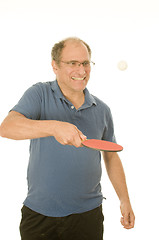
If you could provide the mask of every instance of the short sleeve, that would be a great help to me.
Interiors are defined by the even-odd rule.
[[[105,127],[103,135],[102,140],[104,140],[116,143],[116,140],[114,132],[114,127],[112,115],[110,109],[108,109],[106,114],[105,123]]]
[[[35,84],[27,90],[26,91],[19,101],[10,111],[16,111],[22,114],[26,117],[30,119],[32,119],[36,120],[40,119],[41,111],[42,93],[42,92],[39,86]]]

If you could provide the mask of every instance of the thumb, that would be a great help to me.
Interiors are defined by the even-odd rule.
[[[81,141],[85,141],[87,139],[87,135],[86,137],[80,130],[78,130],[79,136],[81,140]]]

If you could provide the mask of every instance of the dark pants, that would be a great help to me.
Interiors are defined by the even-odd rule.
[[[103,223],[104,219],[102,211],[102,206],[87,212],[79,214],[74,214],[64,217],[47,217],[33,211],[25,206],[23,206],[22,210],[22,219],[20,224],[20,228],[21,240],[103,240]]]

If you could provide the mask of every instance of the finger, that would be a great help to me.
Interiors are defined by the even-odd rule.
[[[131,228],[133,228],[135,223],[135,217],[133,213],[131,213],[129,219],[130,224]]]
[[[81,143],[82,141],[86,140],[87,137],[76,127],[75,126],[74,136],[70,139],[69,139],[67,143],[68,145],[72,145],[76,147],[81,147],[82,146]]]
[[[123,226],[124,226],[124,219],[125,218],[121,217],[120,221]]]
[[[73,137],[70,141],[70,144],[78,148],[79,147],[81,147],[81,140],[80,133],[83,134],[77,129],[79,128],[75,128],[75,133]]]
[[[80,139],[80,147],[82,147],[82,142],[86,140],[87,139],[87,135],[86,137],[78,128],[78,132]]]
[[[79,147],[81,147],[81,143],[82,141],[79,135],[75,137],[77,138],[74,139],[73,145],[78,148]]]
[[[129,224],[127,224],[129,225],[125,224],[125,221],[123,217],[121,219],[121,223],[125,229],[130,229],[134,227],[134,217],[131,218],[133,219],[131,223],[129,219]]]
[[[123,218],[122,217],[120,221],[123,227],[123,228],[128,229],[130,229],[130,226],[126,226]]]
[[[77,128],[78,133],[80,138],[82,141],[86,140],[87,137]]]
[[[129,214],[125,214],[124,217],[124,224],[125,226],[129,226],[130,221],[130,217]]]
[[[79,136],[82,141],[84,141],[88,138],[79,130],[78,130]]]

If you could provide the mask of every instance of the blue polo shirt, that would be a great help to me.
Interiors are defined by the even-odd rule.
[[[24,203],[24,205],[37,212],[46,216],[61,217],[76,213],[82,213],[93,209],[101,205],[103,198],[101,190],[101,152],[83,147],[77,148],[73,146],[65,145],[65,146],[56,141],[56,140],[53,136],[44,138],[32,139],[30,142],[30,155],[27,174],[28,188],[28,193]],[[55,120],[67,122],[74,124],[87,138],[102,139],[109,141],[115,142],[113,123],[111,113],[109,107],[95,96],[91,95],[87,89],[84,90],[85,96],[85,102],[78,110],[65,98],[60,89],[57,81],[52,81],[54,82],[38,83],[27,90],[19,101],[18,104],[14,106],[12,110],[16,111],[26,116],[27,118],[37,120]]]

